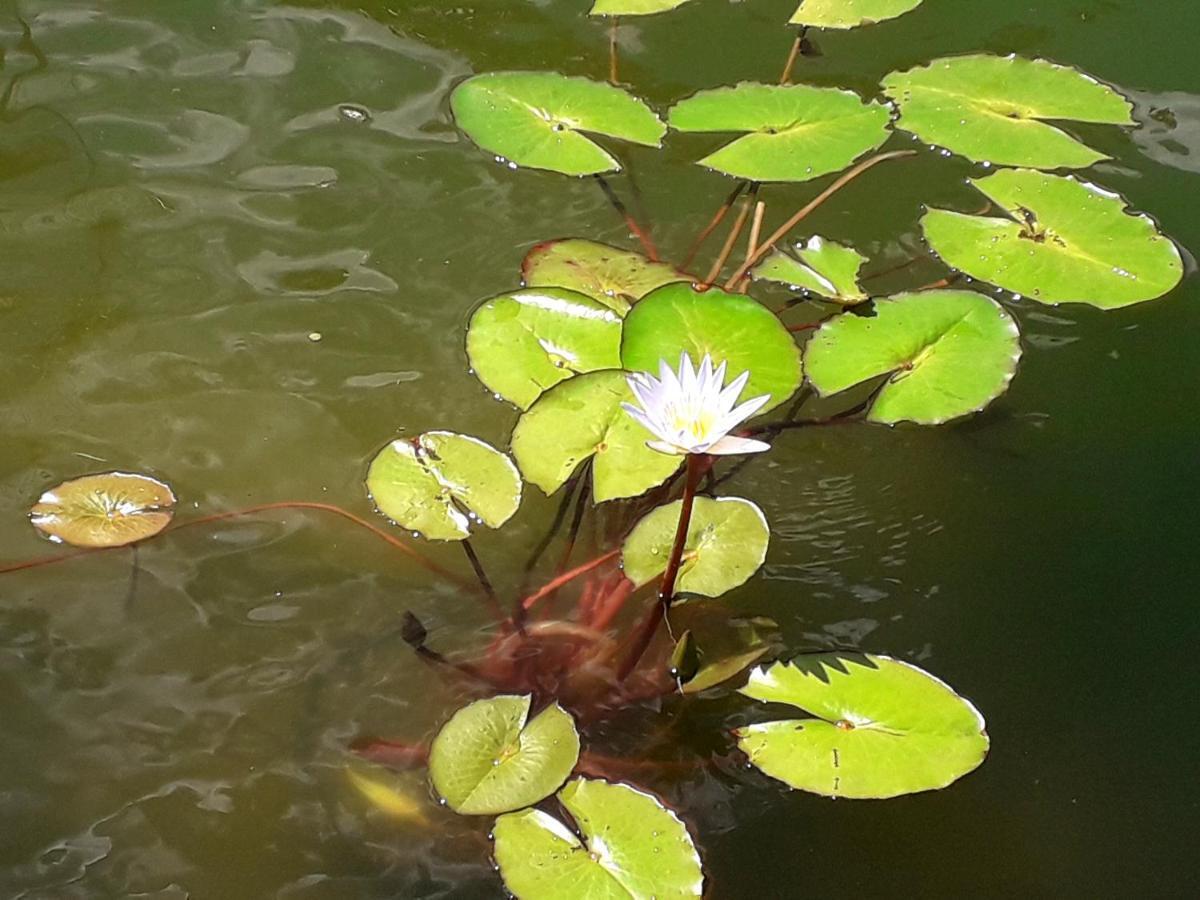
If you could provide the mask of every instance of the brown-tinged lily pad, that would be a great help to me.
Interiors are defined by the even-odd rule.
[[[53,540],[81,547],[115,547],[134,543],[156,535],[168,525],[173,517],[176,499],[169,486],[151,477],[134,473],[110,472],[70,480],[46,491],[30,511],[31,522],[40,531]]]

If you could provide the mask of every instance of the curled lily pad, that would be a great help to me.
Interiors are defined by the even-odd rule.
[[[652,147],[659,147],[666,127],[642,101],[612,85],[550,72],[496,72],[474,76],[461,83],[451,95],[451,108],[458,124],[478,146],[518,166],[544,169],[571,175],[587,175],[620,170],[617,160],[584,134],[598,134]]]
[[[454,714],[436,737],[430,751],[430,774],[435,789],[452,809],[463,815],[495,814],[528,806],[543,799],[563,784],[578,760],[580,744],[572,717],[555,704],[528,720],[530,696],[499,696],[471,703]]]
[[[651,450],[645,443],[655,437],[623,409],[621,403],[635,401],[623,371],[611,370],[580,375],[561,383],[544,394],[519,420],[512,435],[512,451],[525,478],[549,494],[560,488],[583,461],[592,458],[593,494],[597,502],[638,495],[663,482],[679,468],[683,458]]]
[[[728,681],[758,661],[772,649],[767,644],[760,644],[740,653],[701,666],[694,676],[682,684],[681,691],[685,694],[697,694]]]
[[[848,29],[897,17],[916,8],[923,0],[803,0],[790,20],[791,24],[819,28]]]
[[[679,900],[702,897],[703,875],[699,855],[684,823],[655,797],[625,785],[590,779],[575,779],[560,791],[557,797],[578,825],[579,836],[561,821],[537,808],[500,816],[494,827],[495,857],[507,889],[520,900]]]
[[[797,85],[772,85],[745,83],[735,86],[703,91],[675,105],[669,112],[669,124],[682,132],[749,132],[701,160],[700,164],[732,176],[759,182],[801,182],[843,169],[860,156],[883,143],[889,135],[889,110],[878,102],[864,102],[857,94],[844,90]]]
[[[110,472],[69,480],[43,493],[30,512],[30,520],[35,527],[53,540],[81,547],[115,547],[134,543],[156,535],[169,524],[174,514],[176,499],[169,486],[151,477],[134,473]]]
[[[778,663],[754,671],[741,693],[760,701],[793,705],[812,717],[751,725],[736,730],[739,746],[757,768],[795,788],[833,797],[879,799],[943,788],[981,765],[990,745],[983,719],[975,707],[936,678],[914,666],[886,656],[860,654],[824,653],[800,657],[792,663]]]
[[[557,288],[530,288],[495,297],[483,303],[472,316],[467,333],[467,353],[474,372],[488,388],[523,409],[528,408],[544,390],[575,374],[620,366],[621,318],[606,305],[574,291]]]
[[[1043,61],[1010,56],[974,55],[938,59],[924,66],[886,76],[883,85],[886,93],[896,101],[901,113],[898,125],[930,143],[937,144],[972,160],[1045,169],[1086,167],[1106,157],[1046,121],[1063,120],[1132,126],[1131,104],[1116,91],[1077,70]]]
[[[683,351],[695,362],[708,353],[716,365],[726,362],[728,381],[748,370],[751,376],[740,397],[742,401],[768,393],[771,398],[759,414],[785,402],[798,388],[802,376],[799,350],[792,336],[769,309],[746,295],[728,293],[714,287],[702,292],[687,284],[670,284],[655,290],[637,303],[626,318],[622,340],[622,363],[627,370],[657,373],[662,359],[675,369]]]
[[[623,316],[634,302],[655,288],[671,282],[688,281],[689,277],[666,264],[651,261],[641,254],[582,239],[562,239],[545,242],[534,247],[522,263],[522,280],[526,286],[554,286],[580,292],[603,304]]]
[[[868,419],[889,424],[907,420],[922,424],[937,424],[980,410],[1007,389],[1020,356],[1019,334],[1013,318],[992,299],[971,291],[940,290],[905,294],[876,301],[871,319],[845,313],[821,325],[804,351],[809,381],[825,397],[876,377],[891,373],[871,404]]]
[[[411,439],[399,439],[392,442],[375,457],[368,470],[366,485],[379,511],[404,528],[413,530],[432,540],[463,540],[469,536],[472,519],[495,529],[509,519],[519,506],[521,495],[521,481],[517,469],[506,455],[476,438],[443,431],[432,431]]]
[[[775,249],[751,270],[751,275],[757,278],[784,284],[794,288],[801,289],[844,305],[854,305],[868,299],[857,280],[865,258],[852,248],[813,235],[807,242],[795,245],[795,256]]]
[[[748,500],[730,497],[715,498],[697,497],[694,504],[677,583],[680,592],[716,597],[746,582],[763,563],[769,540],[769,527],[761,509]],[[681,508],[681,500],[657,508],[642,518],[626,538],[622,550],[622,560],[626,576],[638,586],[648,583],[664,572],[673,547]]]
[[[1178,248],[1146,216],[1131,213],[1119,195],[1068,176],[1057,176],[1031,170],[1007,170],[970,182],[992,200],[1009,217],[969,215],[933,208],[922,218],[923,233],[933,249],[948,264],[973,277],[1047,304],[1079,302],[1105,309],[1119,308],[1158,297],[1173,289],[1183,277],[1183,265]]]
[[[647,15],[670,11],[691,0],[596,0],[589,14],[596,16],[630,16]]]

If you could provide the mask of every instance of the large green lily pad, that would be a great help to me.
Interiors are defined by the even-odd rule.
[[[596,16],[634,16],[654,14],[672,10],[691,0],[596,0],[589,14]]]
[[[981,765],[990,744],[980,712],[941,681],[913,665],[885,656],[833,653],[802,656],[792,663],[779,663],[753,671],[741,694],[765,702],[788,704],[809,713],[813,717],[756,724],[737,729],[738,745],[757,768],[795,788],[832,797],[878,799],[943,788]]]
[[[559,239],[538,244],[528,253],[522,265],[522,280],[526,286],[555,286],[580,292],[605,305],[623,316],[633,303],[655,288],[667,283],[690,280],[688,276],[663,263],[653,262],[638,253],[583,239]]]
[[[888,138],[890,113],[887,107],[873,101],[867,103],[851,91],[802,85],[770,85],[745,82],[735,86],[703,91],[675,105],[669,112],[669,125],[682,132],[749,132],[700,160],[700,164],[732,176],[759,182],[800,182],[844,169],[858,157],[882,144]]]
[[[1016,322],[998,303],[973,291],[943,290],[903,294],[875,301],[873,318],[844,314],[823,323],[806,346],[805,359],[809,382],[825,397],[890,372],[890,377],[878,392],[868,412],[869,420],[891,424],[906,420],[922,424],[937,424],[980,410],[1007,389],[1021,353]]]
[[[572,717],[555,703],[528,721],[531,697],[504,695],[474,702],[457,711],[432,742],[429,766],[434,788],[452,809],[464,815],[496,814],[526,807],[550,795],[566,780],[578,759],[580,743]]]
[[[638,495],[663,482],[679,468],[683,457],[661,453],[645,446],[654,436],[623,409],[621,403],[636,401],[621,370],[609,370],[577,376],[550,389],[519,419],[512,436],[512,451],[525,478],[549,495],[562,486],[584,459],[592,458],[593,496],[597,502]]]
[[[612,85],[550,72],[496,72],[474,76],[461,83],[451,94],[451,109],[458,124],[479,147],[515,165],[544,169],[571,175],[587,175],[620,170],[617,160],[584,134],[598,134],[652,147],[660,146],[666,126],[642,101]]]
[[[397,439],[379,452],[369,467],[366,486],[379,511],[402,527],[417,532],[430,540],[463,540],[469,536],[472,517],[490,527],[499,528],[519,507],[521,495],[520,475],[510,458],[477,438],[441,431],[432,431],[411,439]]]
[[[1044,61],[1010,56],[974,55],[938,59],[925,66],[891,74],[882,82],[886,93],[896,101],[901,113],[898,125],[930,143],[942,146],[975,161],[1045,169],[1086,167],[1107,157],[1045,121],[1062,120],[1132,126],[1131,103],[1111,88],[1074,69]]]
[[[564,823],[541,810],[530,809],[500,817],[494,826],[495,857],[507,889],[520,900],[678,900],[702,897],[703,875],[699,856],[684,823],[656,798],[628,786],[589,779],[573,779],[557,796],[576,823],[583,840]]]
[[[923,0],[803,0],[789,21],[793,24],[817,28],[848,29],[897,17],[916,8]]]
[[[801,289],[844,305],[854,305],[868,299],[857,278],[866,258],[850,247],[815,236],[794,246],[795,256],[775,249],[751,270],[752,277],[784,284],[796,289]]]
[[[694,502],[681,566],[676,585],[680,592],[716,597],[746,582],[762,564],[765,558],[770,533],[766,519],[760,508],[750,501],[733,497],[711,498],[697,497]],[[657,508],[642,518],[626,538],[621,551],[625,575],[638,586],[648,583],[664,572],[673,547],[681,509],[681,500]]]
[[[176,499],[169,486],[151,477],[135,473],[109,472],[69,480],[44,492],[30,511],[30,520],[34,527],[53,540],[81,547],[115,547],[134,543],[156,535],[169,524],[174,514]]]
[[[621,317],[608,306],[574,291],[550,287],[520,290],[493,298],[483,303],[472,316],[467,333],[467,353],[475,374],[489,389],[526,410],[547,388],[576,374],[620,366]]]
[[[1118,195],[1068,176],[1058,176],[1030,170],[1005,170],[971,182],[1012,218],[964,214],[932,208],[921,221],[926,240],[946,263],[973,277],[1047,304],[1078,302],[1109,310],[1157,298],[1174,288],[1183,277],[1183,265],[1178,248],[1144,215],[1132,214]]]
[[[622,362],[627,371],[658,373],[660,360],[677,369],[681,353],[687,352],[695,365],[708,353],[715,364],[727,363],[727,382],[748,370],[751,376],[739,399],[743,401],[766,394],[771,397],[760,414],[786,401],[798,389],[802,376],[800,353],[792,336],[771,311],[752,298],[714,288],[701,292],[686,284],[669,284],[652,292],[637,303],[626,318],[622,340]]]

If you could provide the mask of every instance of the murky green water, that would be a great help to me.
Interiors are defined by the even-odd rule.
[[[593,183],[500,168],[455,134],[445,108],[449,86],[472,71],[537,66],[603,78],[606,37],[579,0],[484,0],[471,6],[433,2],[0,2],[0,405],[0,557],[15,561],[51,552],[23,516],[42,489],[71,476],[118,467],[166,478],[181,496],[181,518],[284,499],[328,501],[370,515],[361,485],[365,462],[389,436],[447,426],[503,444],[514,417],[466,372],[461,329],[475,301],[515,284],[520,257],[538,239],[577,234],[627,244],[625,230]],[[846,427],[793,432],[741,476],[739,491],[763,504],[775,530],[765,572],[722,603],[777,618],[793,648],[847,643],[920,661],[974,700],[987,716],[994,749],[983,768],[945,792],[880,803],[833,802],[789,792],[731,763],[641,779],[681,809],[700,839],[713,897],[1187,896],[1199,808],[1193,650],[1197,636],[1194,503],[1200,489],[1196,281],[1166,299],[1116,313],[1017,305],[1027,352],[1013,390],[980,419],[945,429]],[[295,511],[172,533],[141,548],[136,582],[125,550],[0,577],[0,892],[6,897],[305,898],[498,896],[481,824],[431,810],[432,825],[417,829],[371,814],[343,777],[346,744],[362,733],[424,739],[461,698],[409,654],[395,632],[401,610],[418,613],[439,649],[467,649],[483,640],[480,611],[369,536],[337,520]],[[1200,248],[1200,71],[1193,56],[1200,10],[1191,0],[1067,0],[1051,4],[929,0],[919,12],[876,29],[819,38],[824,57],[802,61],[801,78],[869,91],[883,73],[952,51],[1017,51],[1079,65],[1136,98],[1141,132],[1087,129],[1090,141],[1113,156],[1095,176],[1153,214],[1183,247]],[[623,31],[623,75],[657,105],[720,82],[776,78],[791,37],[781,26],[794,2],[706,0]],[[967,163],[931,157],[867,177],[845,194],[867,217],[830,203],[813,220],[883,260],[902,260],[914,246],[921,202],[966,202]],[[660,244],[678,254],[728,185],[690,166],[699,137],[631,156]],[[495,580],[511,587],[554,507],[531,491],[516,525],[477,541]],[[698,704],[680,723],[682,744],[717,752],[716,729],[738,723],[736,702]],[[771,191],[776,217],[812,195],[802,188]],[[642,720],[599,728],[592,740],[617,746]],[[912,271],[879,288],[912,286]]]

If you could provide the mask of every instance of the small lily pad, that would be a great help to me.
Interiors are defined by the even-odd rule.
[[[691,0],[596,0],[589,14],[595,16],[634,16],[655,14],[672,10]]]
[[[592,458],[593,494],[596,502],[639,495],[665,481],[682,464],[682,457],[662,453],[645,446],[654,436],[623,409],[621,403],[636,401],[621,370],[610,370],[577,376],[557,385],[546,393],[519,419],[512,436],[512,451],[525,478],[548,494],[558,490],[585,459]]]
[[[151,477],[134,473],[110,472],[69,480],[43,493],[30,512],[31,524],[53,540],[81,547],[113,547],[131,544],[156,535],[171,522],[177,501],[169,486]]]
[[[499,817],[494,827],[495,857],[507,889],[520,900],[678,900],[702,897],[704,879],[699,856],[685,824],[656,798],[628,786],[589,779],[575,779],[560,791],[557,797],[576,822],[583,840],[564,823],[539,809],[529,809]]]
[[[375,457],[368,470],[366,486],[380,512],[404,528],[413,530],[432,540],[463,540],[469,536],[472,518],[492,528],[499,528],[520,506],[521,480],[517,469],[506,455],[476,438],[443,431],[432,431],[411,439],[399,439],[392,442]]]
[[[1086,167],[1106,157],[1047,122],[1053,120],[1123,125],[1133,125],[1131,103],[1111,88],[1073,68],[1014,56],[972,55],[935,60],[927,65],[887,76],[883,84],[886,93],[896,101],[901,113],[898,126],[933,144],[939,145],[975,161],[1045,169]]]
[[[844,305],[854,305],[867,299],[868,295],[863,291],[858,281],[859,273],[866,258],[850,247],[814,235],[805,243],[795,245],[795,257],[775,249],[751,270],[751,275],[757,278],[784,284],[797,289],[801,289]]]
[[[971,291],[942,290],[904,294],[876,301],[871,319],[845,313],[821,325],[804,351],[809,381],[822,396],[829,396],[875,377],[891,373],[870,407],[868,419],[889,424],[907,420],[922,424],[937,424],[980,410],[1007,389],[1020,356],[1019,334],[1015,321],[1001,306],[989,298]]]
[[[739,399],[744,401],[767,393],[771,398],[758,414],[784,403],[798,388],[802,377],[800,353],[792,336],[771,311],[752,298],[712,288],[701,292],[686,284],[670,284],[657,289],[637,303],[626,318],[622,340],[622,363],[628,371],[657,373],[662,359],[675,369],[683,351],[695,362],[708,353],[716,366],[725,361],[728,381],[748,370],[751,376]]]
[[[527,722],[531,697],[507,695],[476,701],[457,711],[432,742],[429,767],[434,788],[452,809],[463,815],[495,814],[526,807],[550,795],[566,780],[578,759],[580,743],[572,717],[555,704],[548,707]]]
[[[658,147],[666,130],[662,121],[640,100],[613,85],[549,72],[495,72],[473,76],[456,87],[451,96],[451,109],[458,124],[479,147],[517,166],[545,169],[570,175],[587,175],[620,170],[619,162],[584,133],[612,137],[647,146]]]
[[[621,317],[608,306],[575,291],[551,287],[520,290],[493,298],[483,303],[472,316],[467,333],[467,354],[475,374],[491,390],[525,410],[548,388],[576,374],[620,366]]]
[[[732,497],[713,498],[697,497],[694,503],[677,584],[678,591],[716,597],[745,583],[763,563],[769,541],[769,528],[762,510],[751,501]],[[655,509],[640,520],[624,541],[622,559],[626,576],[639,587],[661,575],[665,569],[673,547],[681,508],[680,500]]]
[[[845,90],[798,85],[743,84],[703,91],[676,104],[669,112],[669,125],[682,132],[749,132],[700,160],[699,164],[736,177],[758,182],[801,182],[844,169],[857,158],[882,144],[889,136],[889,108],[873,101],[865,102],[857,94]]]
[[[811,714],[811,718],[753,724],[736,730],[739,746],[759,770],[795,788],[832,797],[879,799],[943,788],[981,765],[990,744],[983,719],[975,707],[936,678],[914,666],[889,657],[863,654],[821,653],[755,670],[741,694],[765,702],[789,704]]]
[[[682,694],[697,694],[728,681],[758,661],[772,649],[767,644],[760,644],[745,651],[701,666],[693,678],[684,682],[681,687]]]
[[[971,182],[1010,217],[971,215],[933,208],[921,220],[926,240],[946,263],[973,277],[1047,304],[1079,302],[1105,309],[1116,309],[1159,297],[1174,288],[1183,278],[1183,265],[1178,248],[1146,216],[1131,213],[1119,195],[1068,176],[1058,176],[1030,170],[1005,170]]]
[[[641,254],[582,239],[562,239],[545,242],[534,247],[525,258],[522,267],[522,281],[527,286],[553,286],[580,292],[607,306],[623,317],[631,305],[653,289],[668,283],[690,280],[688,276],[663,263],[652,262]]]
[[[848,29],[897,17],[916,8],[923,0],[803,0],[791,19],[789,23],[809,27],[839,29]]]

